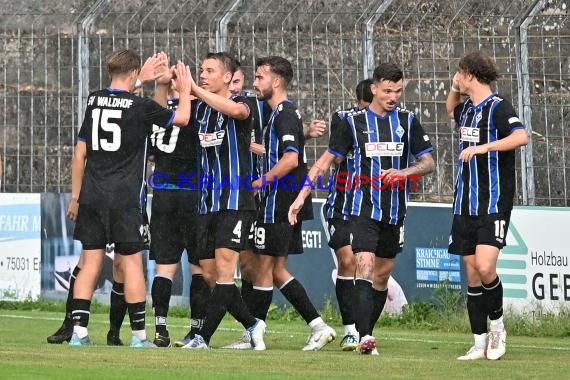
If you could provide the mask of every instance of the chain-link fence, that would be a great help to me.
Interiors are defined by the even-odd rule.
[[[309,0],[302,2],[283,0],[212,0],[160,1],[59,0],[10,2],[1,0],[0,14],[4,52],[0,69],[0,108],[2,112],[0,143],[4,175],[0,190],[8,192],[69,191],[71,155],[88,92],[108,85],[104,59],[113,49],[128,47],[138,50],[143,58],[163,49],[174,59],[182,59],[197,72],[201,59],[208,51],[227,50],[241,61],[251,85],[256,58],[270,54],[282,55],[291,60],[296,71],[289,95],[298,105],[306,121],[315,118],[328,119],[333,111],[352,106],[355,84],[370,74],[376,63],[390,60],[402,65],[406,78],[403,106],[417,113],[436,147],[437,172],[424,179],[414,199],[440,202],[452,200],[457,139],[445,110],[445,102],[451,76],[460,57],[469,50],[484,49],[499,63],[502,75],[497,84],[498,91],[511,100],[531,134],[531,144],[520,153],[517,165],[517,204],[570,206],[569,128],[564,125],[570,116],[570,24],[567,0],[514,0],[507,3],[485,0],[474,2],[462,1],[361,0],[337,1]],[[327,136],[307,142],[309,164],[323,151],[328,141]]]

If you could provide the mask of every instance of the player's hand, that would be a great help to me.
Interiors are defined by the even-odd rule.
[[[73,221],[76,221],[77,218],[79,205],[77,200],[71,199],[67,212],[67,216]]]
[[[156,74],[157,74],[156,83],[166,85],[170,84],[173,77],[174,71],[174,66],[170,67],[168,57],[165,53],[159,53],[160,55],[161,64],[158,66]]]
[[[304,204],[304,199],[302,199],[299,195],[291,205],[288,212],[288,217],[289,223],[294,226],[297,222],[297,218]]]
[[[192,82],[191,78],[192,78],[190,70],[188,66],[185,66],[183,62],[180,61],[179,60],[174,69],[176,79],[172,79],[172,88],[180,93],[185,93],[189,94],[191,92]]]
[[[403,171],[395,169],[396,168],[389,168],[391,169],[382,170],[381,173],[381,177],[383,182],[390,184],[394,184],[400,182],[401,182],[405,183],[406,179],[406,177]]]
[[[460,74],[458,73],[460,72],[456,72],[453,77],[452,80],[452,86],[457,88],[461,88],[459,86],[458,78]]]
[[[470,146],[462,150],[459,156],[459,160],[466,162],[470,161],[473,156],[480,154],[484,154],[488,153],[488,145],[486,144],[482,144],[484,145]]]
[[[163,63],[163,57],[158,53],[157,53],[147,59],[143,65],[138,76],[138,78],[143,84],[148,83],[153,81],[157,78],[160,73],[160,67]]]
[[[260,191],[262,186],[262,182],[261,178],[255,180],[251,183],[251,187],[253,190],[253,195],[256,196]]]
[[[314,119],[308,126],[308,136],[312,138],[317,138],[323,136],[327,128],[327,126],[326,121],[318,119]]]
[[[258,156],[261,156],[265,154],[265,149],[263,145],[256,143],[252,142],[251,144],[250,142],[250,151]]]

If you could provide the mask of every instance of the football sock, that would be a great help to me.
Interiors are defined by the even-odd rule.
[[[75,282],[76,278],[79,273],[81,269],[79,266],[75,266],[75,267],[70,277],[68,293],[66,303],[66,312],[65,316],[64,323],[65,324],[73,325],[72,317],[73,305],[73,294]]]
[[[483,289],[481,286],[471,287],[469,285],[467,295],[467,309],[472,333],[475,335],[487,334],[487,315],[485,303],[485,298],[483,295]]]
[[[163,336],[167,336],[168,333],[167,328],[167,318],[172,288],[172,279],[161,276],[155,276],[151,290],[153,309],[154,307],[155,325],[156,332]]]
[[[356,327],[360,337],[361,338],[367,335],[371,335],[371,331],[370,322],[373,305],[372,285],[371,281],[357,278],[355,281],[355,294],[354,311],[356,323]]]
[[[118,334],[122,325],[125,315],[127,311],[127,305],[125,300],[124,291],[124,284],[114,281],[110,296],[110,310],[109,314],[110,330]]]
[[[201,274],[193,274],[190,289],[190,309],[191,320],[190,325],[191,329],[190,332],[192,337],[196,334],[198,334],[203,326],[206,313],[211,297],[212,291]]]
[[[372,333],[375,325],[379,318],[384,308],[387,299],[388,289],[381,290],[377,290],[373,288],[372,289],[373,307],[371,312],[370,319],[370,332]]]
[[[486,303],[488,306],[488,315],[490,320],[496,320],[500,318],[503,314],[503,287],[499,277],[496,277],[491,283],[487,284],[483,283],[482,286],[484,295],[486,299]]]
[[[280,289],[280,290],[284,296],[300,314],[307,324],[320,316],[310,300],[304,288],[300,282],[293,277],[291,277]]]
[[[337,276],[335,287],[335,290],[341,316],[343,325],[351,325],[355,323],[354,318],[352,314],[352,304],[354,288],[354,277],[347,277]]]

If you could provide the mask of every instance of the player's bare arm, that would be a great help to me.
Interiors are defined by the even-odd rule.
[[[154,100],[158,103],[164,107],[167,107],[167,103],[168,93],[174,73],[175,66],[169,67],[168,56],[159,67],[158,69],[160,73],[159,77],[156,80],[156,87],[154,96]]]
[[[435,170],[435,162],[432,154],[428,152],[421,155],[410,167],[400,170],[392,168],[384,170],[383,169],[381,173],[385,181],[392,183],[393,180],[400,180],[404,178],[408,178],[411,176],[423,176],[429,174]]]
[[[529,141],[527,132],[523,129],[516,129],[507,137],[485,144],[468,147],[461,152],[459,156],[460,161],[467,162],[476,155],[483,154],[494,151],[509,151],[528,144]]]
[[[86,143],[82,140],[77,142],[72,162],[72,185],[71,198],[67,213],[67,215],[71,220],[75,221],[77,217],[79,205],[78,202],[83,180],[87,153]]]
[[[236,102],[230,99],[214,93],[200,87],[193,83],[192,88],[192,94],[198,98],[202,99],[203,101],[216,110],[236,120],[244,120],[248,118],[250,113],[249,107],[244,103],[240,102]]]
[[[298,153],[293,151],[290,151],[283,154],[282,158],[277,162],[273,168],[264,175],[266,184],[277,181],[283,177],[288,174],[297,167],[299,162]],[[262,187],[263,181],[261,178],[252,182],[252,187],[258,189]]]
[[[326,150],[308,172],[308,177],[313,184],[315,184],[318,177],[322,176],[328,172],[331,166],[336,161],[337,157]],[[297,216],[304,204],[305,200],[309,195],[311,191],[310,187],[304,185],[297,197],[290,207],[288,214],[289,222],[293,225],[297,223]]]
[[[449,116],[453,120],[454,118],[454,110],[461,102],[461,97],[460,88],[458,82],[458,77],[459,73],[458,72],[453,75],[452,83],[446,102],[446,110]]]
[[[192,90],[193,79],[189,67],[179,60],[174,69],[174,73],[177,79],[172,79],[171,84],[174,90],[179,91],[179,105],[174,117],[173,124],[180,127],[186,127],[189,123],[191,112],[191,101],[190,94]]]

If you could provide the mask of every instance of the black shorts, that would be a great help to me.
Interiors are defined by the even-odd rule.
[[[505,213],[499,213],[479,216],[459,215],[454,215],[451,232],[448,252],[464,256],[475,254],[476,245],[488,245],[496,247],[500,249],[504,247],[506,242],[506,237],[510,221],[510,211]]]
[[[79,208],[73,236],[75,240],[81,241],[84,249],[91,250],[98,249],[105,250],[107,244],[115,244],[115,253],[122,255],[130,255],[144,250],[144,224],[143,215],[140,209],[136,208],[130,209],[114,209],[97,207],[89,204],[80,204]]]
[[[337,218],[327,219],[328,228],[329,232],[329,239],[328,246],[335,251],[343,247],[351,245],[350,240],[350,225],[349,220],[345,220]]]
[[[255,211],[225,210],[205,215],[208,219],[206,227],[206,232],[204,235],[208,237],[205,242],[207,258],[214,258],[214,253],[216,249],[225,248],[230,249],[239,253],[246,248],[248,236],[250,235],[251,227],[255,219]]]
[[[278,257],[286,257],[290,254],[299,254],[303,253],[302,233],[302,221],[293,226],[289,222],[267,223],[263,223],[258,220],[255,227],[254,239],[255,243],[254,252],[257,254]]]
[[[298,254],[302,254],[304,252],[303,249],[302,226],[302,221],[298,221],[298,223],[293,226],[293,232],[289,244],[289,250],[288,255]]]
[[[249,230],[245,245],[244,250],[249,250],[253,251],[255,247],[254,239],[255,227],[257,222],[254,219],[254,221],[250,226],[250,230]]]
[[[185,248],[186,249],[189,261],[192,262],[192,257],[197,255],[195,251],[199,245],[197,244],[198,238],[197,234],[198,226],[197,211],[199,194],[197,191],[185,190],[162,190],[160,191],[155,191],[153,195],[150,230],[151,236],[150,253],[149,258],[156,261],[157,264],[175,264],[179,262]]]
[[[403,223],[394,225],[374,220],[367,217],[357,216],[359,217],[351,217],[350,222],[350,227],[352,240],[351,244],[354,255],[361,252],[370,252],[374,253],[376,257],[385,258],[393,258],[402,251],[404,242],[404,228]]]

